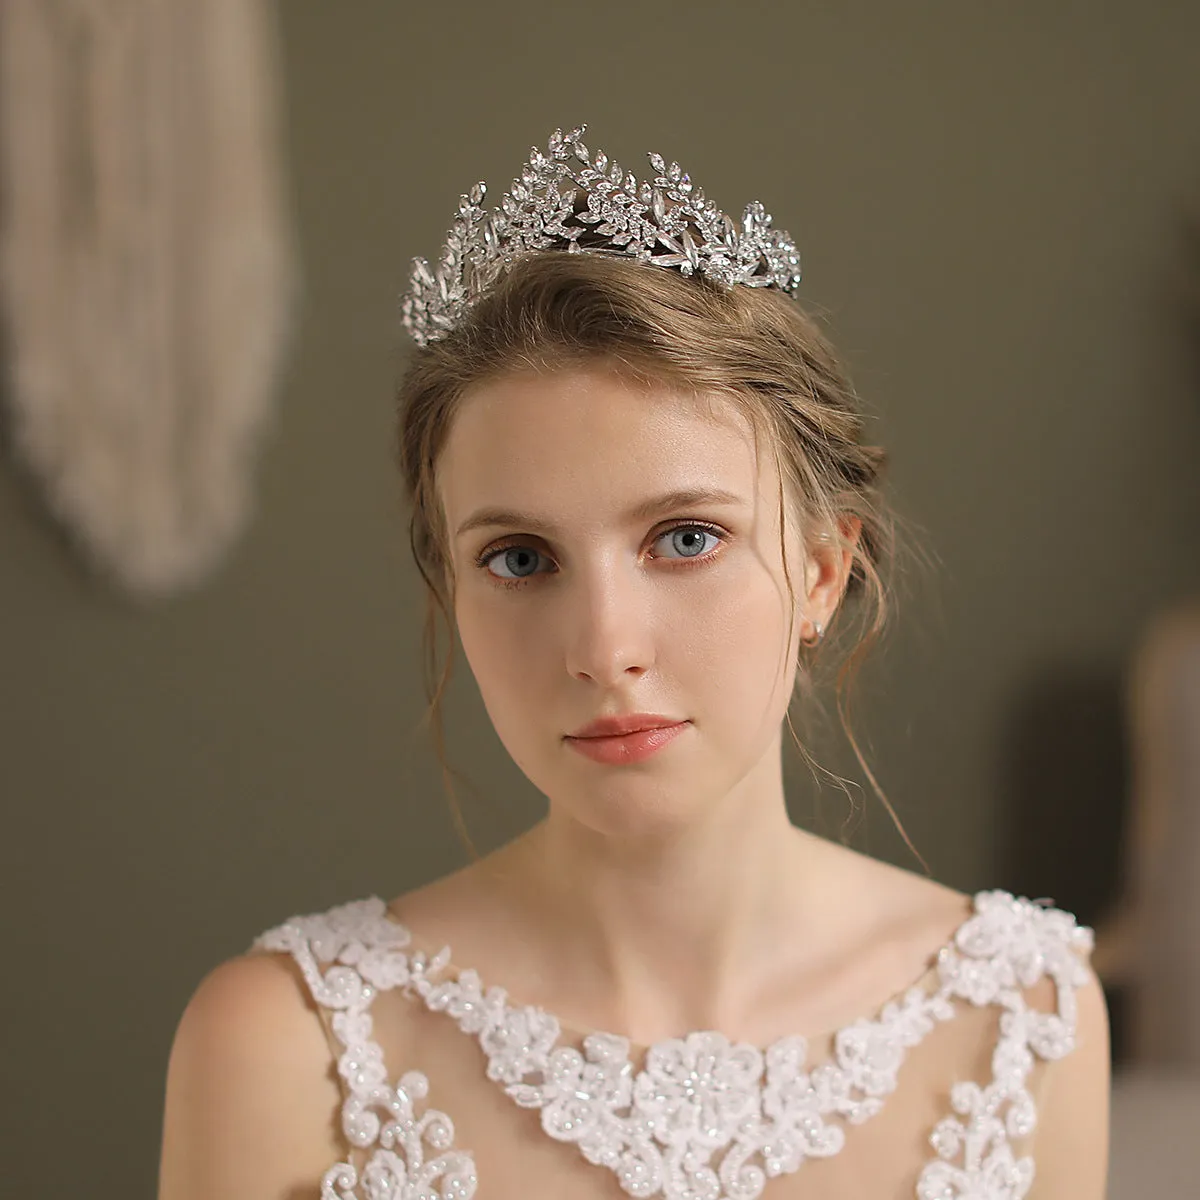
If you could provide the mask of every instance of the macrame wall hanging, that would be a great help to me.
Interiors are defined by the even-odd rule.
[[[12,448],[93,568],[131,598],[152,601],[194,586],[209,576],[248,520],[252,505],[256,449],[272,411],[291,310],[293,267],[285,184],[274,12],[261,0],[0,0],[0,282]]]

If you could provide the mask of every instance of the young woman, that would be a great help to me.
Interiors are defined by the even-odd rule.
[[[282,923],[204,979],[180,1020],[168,1072],[159,1200],[478,1197],[482,1200],[917,1198],[924,1200],[1103,1200],[1107,1160],[1108,1029],[1102,992],[1088,962],[1092,933],[1063,911],[994,889],[969,896],[793,826],[782,785],[783,729],[795,691],[807,698],[818,657],[839,648],[848,676],[885,619],[893,524],[878,487],[885,453],[863,442],[863,416],[829,346],[792,297],[800,278],[795,248],[756,204],[737,227],[656,154],[654,183],[640,184],[571,131],[535,152],[499,208],[484,212],[482,186],[465,196],[438,269],[417,260],[404,317],[418,345],[401,387],[399,457],[412,499],[411,546],[432,600],[453,621],[498,737],[548,805],[532,829],[454,874],[386,901],[375,895]]]

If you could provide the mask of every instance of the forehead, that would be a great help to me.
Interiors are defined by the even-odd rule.
[[[475,387],[463,396],[438,464],[438,483],[451,531],[479,505],[506,506],[584,523],[667,490],[722,489],[754,505],[766,486],[776,487],[762,438],[757,451],[752,424],[734,401],[722,396],[694,396],[666,386],[638,384],[597,368],[506,376]]]

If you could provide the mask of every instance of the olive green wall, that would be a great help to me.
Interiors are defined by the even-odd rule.
[[[1053,897],[1088,920],[1111,880],[1115,813],[1123,788],[1119,687],[1126,657],[1150,614],[1200,588],[1200,354],[1184,297],[1200,266],[1185,231],[1200,209],[1200,8],[1179,3],[693,4],[518,4],[295,3],[282,9],[282,34],[304,295],[277,421],[260,458],[257,519],[217,575],[196,593],[140,611],[86,576],[9,460],[0,463],[0,658],[4,674],[3,765],[9,1117],[0,1134],[6,1193],[119,1197],[154,1193],[166,1051],[186,998],[210,967],[286,916],[369,894],[393,895],[461,863],[434,757],[421,738],[420,580],[409,563],[399,486],[389,463],[398,297],[413,253],[436,254],[459,192],[481,177],[504,188],[527,151],[559,124],[590,122],[589,140],[640,173],[648,148],[679,160],[726,209],[760,197],[803,249],[806,300],[825,310],[894,460],[895,497],[941,563],[905,602],[885,659],[867,677],[860,726],[880,781],[936,877],[963,889],[1001,885]],[[462,661],[449,709],[451,756],[481,791],[467,818],[485,849],[534,818],[539,804],[491,731]],[[919,871],[869,789],[854,845]],[[807,773],[791,771],[798,820],[812,812]],[[821,807],[835,835],[847,802],[827,787]],[[851,771],[852,758],[831,746],[826,761]]]

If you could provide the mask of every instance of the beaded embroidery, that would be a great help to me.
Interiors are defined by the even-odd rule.
[[[1035,1105],[1025,1085],[1035,1057],[1061,1058],[1075,1046],[1075,989],[1087,982],[1093,932],[1066,912],[998,890],[976,893],[973,912],[937,956],[938,988],[930,994],[915,985],[872,1020],[862,1019],[836,1033],[832,1060],[806,1071],[807,1041],[799,1036],[782,1037],[764,1051],[709,1030],[659,1042],[647,1051],[644,1068],[635,1072],[625,1037],[595,1032],[583,1039],[583,1051],[559,1045],[560,1023],[539,1007],[509,1005],[505,988],[484,988],[476,972],[463,969],[455,980],[437,978],[450,961],[449,946],[430,959],[422,952],[406,953],[409,931],[387,917],[384,901],[374,896],[288,921],[258,936],[250,949],[293,954],[317,1003],[333,1011],[331,1026],[345,1049],[337,1065],[349,1091],[342,1108],[343,1130],[351,1146],[374,1149],[361,1177],[349,1162],[334,1163],[322,1179],[321,1200],[471,1200],[478,1182],[471,1152],[454,1148],[454,1124],[446,1113],[414,1104],[429,1094],[428,1076],[411,1070],[391,1084],[372,1030],[371,1003],[379,991],[400,987],[474,1036],[487,1056],[487,1073],[520,1106],[540,1109],[542,1128],[555,1139],[575,1143],[588,1161],[611,1168],[626,1194],[640,1198],[756,1200],[768,1179],[797,1171],[806,1158],[834,1156],[845,1144],[845,1130],[827,1116],[858,1125],[879,1112],[909,1049],[955,1013],[954,999],[1003,1007],[989,1085],[961,1081],[950,1092],[955,1115],[939,1121],[929,1140],[938,1157],[924,1167],[917,1188],[917,1200],[1021,1200],[1035,1176],[1032,1158],[1015,1158],[1008,1140],[1029,1135],[1036,1125]],[[1056,984],[1057,1012],[1029,1009],[1021,992],[1047,974]]]

